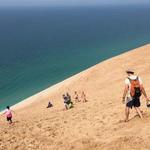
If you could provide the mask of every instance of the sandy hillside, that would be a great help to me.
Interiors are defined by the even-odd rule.
[[[124,80],[126,76],[125,71],[128,68],[134,68],[137,74],[141,76],[144,82],[145,87],[148,94],[150,97],[150,45],[144,46],[126,53],[103,62],[66,80],[38,94],[15,106],[14,123],[13,125],[8,125],[4,117],[0,117],[0,150],[30,150],[34,149],[47,150],[150,150],[150,109],[146,108],[145,101],[142,96],[142,108],[144,112],[144,119],[142,120],[134,115],[136,111],[132,110],[130,118],[131,120],[127,123],[121,122],[124,118],[124,106],[121,102],[122,92],[123,92]],[[83,89],[87,95],[88,103],[82,103],[82,102],[75,104],[73,109],[66,111],[62,111],[63,105],[62,94],[68,92],[72,95],[75,90],[79,91],[79,94]],[[54,107],[49,109],[45,108],[49,99],[51,99]]]

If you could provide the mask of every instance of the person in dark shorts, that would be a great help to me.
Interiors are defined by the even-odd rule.
[[[11,111],[9,105],[8,107],[7,105],[6,110],[3,114],[7,115],[6,116],[7,121],[11,124],[12,122],[12,109]]]
[[[134,97],[133,99],[126,104],[126,106],[130,108],[135,107],[140,107],[141,106],[140,99],[139,97]]]
[[[68,98],[68,95],[63,94],[64,103],[65,107],[65,110],[67,110],[73,107],[73,104],[70,98],[69,96]]]
[[[148,98],[144,88],[143,85],[141,78],[138,76],[134,75],[134,71],[130,69],[129,68],[126,72],[127,74],[127,78],[125,80],[125,86],[123,96],[122,102],[124,103],[126,99],[125,117],[125,122],[129,121],[130,108],[131,110],[133,106],[134,107],[136,111],[140,118],[143,118],[142,111],[140,109],[140,98],[141,94],[143,94],[147,102],[147,105],[149,100]]]

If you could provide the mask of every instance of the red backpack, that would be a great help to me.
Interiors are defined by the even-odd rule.
[[[133,97],[140,97],[142,93],[141,90],[140,81],[139,83],[139,79],[137,76],[137,78],[133,80],[133,79],[128,78],[130,82],[131,86],[130,93],[132,98]]]

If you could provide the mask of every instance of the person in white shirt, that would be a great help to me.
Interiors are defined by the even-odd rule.
[[[143,119],[142,111],[141,113],[140,106],[140,98],[141,94],[143,94],[146,100],[148,106],[148,102],[149,100],[146,93],[144,88],[143,85],[141,78],[138,76],[134,75],[134,71],[130,69],[129,68],[126,72],[127,74],[127,78],[125,80],[125,86],[123,95],[123,99],[122,100],[124,104],[126,99],[125,117],[125,122],[129,121],[130,108],[131,110],[133,106],[141,119],[142,117]]]

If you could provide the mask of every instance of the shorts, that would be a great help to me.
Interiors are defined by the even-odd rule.
[[[67,110],[68,109],[69,109],[73,107],[73,105],[71,101],[69,104],[65,103],[64,104]]]
[[[131,100],[127,102],[126,106],[131,108],[134,107],[140,107],[141,103],[140,105],[140,99],[141,98],[138,97],[134,98]]]
[[[7,117],[7,121],[11,121],[12,117]]]

